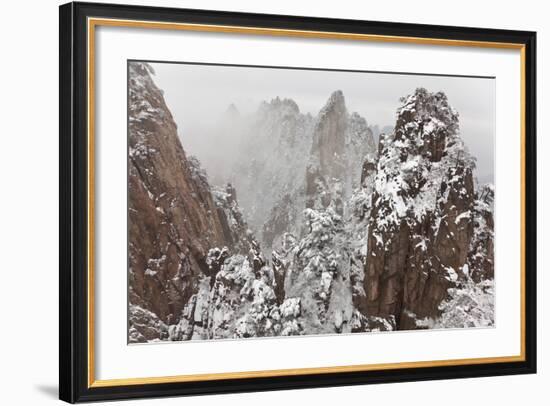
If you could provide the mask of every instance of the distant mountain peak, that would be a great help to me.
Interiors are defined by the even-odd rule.
[[[289,98],[282,98],[278,96],[268,102],[264,101],[260,106],[260,110],[285,110],[293,114],[299,114],[300,110],[298,105],[293,99]]]
[[[347,112],[345,98],[343,93],[341,90],[337,90],[332,93],[324,106],[319,114],[320,118],[331,112],[334,112],[340,114],[344,114]]]
[[[230,117],[234,117],[236,118],[240,116],[240,112],[234,103],[231,103],[227,108],[225,112],[225,115]]]

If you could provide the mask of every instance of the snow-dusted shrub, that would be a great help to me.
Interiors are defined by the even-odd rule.
[[[479,283],[474,282],[471,278],[467,278],[464,282],[460,282],[457,287],[449,289],[449,298],[441,303],[439,308],[442,312],[441,316],[435,320],[431,319],[418,320],[416,324],[420,327],[433,328],[458,328],[489,327],[494,325],[494,280],[485,280]]]

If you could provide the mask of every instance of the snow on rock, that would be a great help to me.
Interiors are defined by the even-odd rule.
[[[381,138],[372,199],[373,203],[369,225],[368,257],[365,264],[364,288],[368,298],[361,312],[373,316],[386,317],[393,316],[399,329],[416,328],[416,318],[435,317],[440,314],[439,304],[447,297],[447,290],[459,281],[461,275],[455,271],[461,269],[468,261],[474,229],[471,218],[477,204],[472,173],[475,167],[475,160],[468,152],[460,136],[458,114],[449,104],[444,93],[431,93],[423,89],[417,89],[413,94],[402,99],[402,105],[398,110],[394,132]]]
[[[180,321],[182,311],[196,291],[202,278],[209,273],[205,258],[210,248],[217,246],[227,246],[235,252],[247,253],[249,247],[245,242],[251,238],[236,206],[236,198],[226,189],[227,197],[212,192],[207,176],[197,159],[187,156],[181,144],[176,125],[166,104],[162,92],[155,84],[153,78],[154,72],[149,64],[132,61],[129,65],[128,85],[129,89],[128,109],[129,114],[128,195],[129,277],[129,299],[130,305],[148,312],[166,325],[175,325]],[[129,338],[138,330],[134,321],[142,323],[130,313],[129,322]],[[155,336],[165,337],[163,329]],[[161,326],[154,318],[153,324]]]
[[[286,299],[279,308],[276,300],[273,275],[270,268],[262,265],[260,269],[254,269],[254,256],[232,255],[226,256],[218,272],[212,278],[214,282],[204,279],[197,294],[190,299],[177,326],[170,328],[170,340],[177,340],[245,338],[297,334],[302,330],[296,319],[300,314],[300,299]],[[211,250],[212,257],[226,251],[215,248]]]
[[[442,314],[434,319],[430,318],[418,319],[416,322],[418,327],[425,328],[467,328],[490,327],[494,325],[494,283],[492,279],[487,279],[480,282],[476,282],[470,278],[460,282],[456,287],[449,289],[449,297],[441,303],[439,307]]]
[[[300,305],[300,298],[289,298],[284,301],[280,307],[280,312],[283,317],[291,317],[291,316],[295,317],[299,316],[301,312]]]
[[[371,130],[365,119],[357,113],[348,113],[342,91],[335,91],[317,117],[301,113],[294,100],[277,98],[263,103],[255,114],[248,118],[243,130],[241,148],[235,158],[232,181],[241,194],[240,203],[253,230],[259,236],[261,244],[268,252],[280,242],[280,238],[285,232],[299,234],[302,226],[302,211],[307,204],[308,193],[306,189],[317,186],[308,184],[309,178],[302,174],[320,169],[326,181],[335,176],[344,181],[338,186],[331,186],[332,193],[344,193],[348,198],[352,188],[359,185],[361,167],[355,162],[362,162],[365,155],[375,153],[376,148]],[[332,174],[331,166],[340,167]]]
[[[140,343],[152,341],[164,340],[168,338],[168,326],[160,320],[154,313],[135,305],[129,305],[129,319],[130,325],[128,339],[128,343]]]
[[[402,101],[393,130],[380,135],[378,148],[374,144],[373,130],[359,114],[348,112],[342,91],[335,91],[317,116],[302,114],[294,100],[277,98],[262,104],[257,112],[244,119],[234,108],[227,110],[234,120],[243,120],[238,127],[244,142],[228,151],[231,183],[213,187],[199,160],[184,153],[176,126],[160,92],[152,80],[153,71],[148,64],[131,63],[129,81],[130,140],[129,159],[129,272],[130,278],[129,342],[198,340],[382,331],[403,329],[490,326],[493,322],[493,226],[494,188],[490,185],[474,188],[475,161],[460,138],[457,112],[453,110],[444,94],[418,89]]]
[[[477,282],[494,277],[494,221],[493,216],[494,188],[492,184],[485,184],[479,188],[476,194],[476,198],[472,211],[471,220],[473,223],[473,236],[470,242],[470,249],[468,255],[468,262],[469,272],[473,279]]]
[[[269,252],[275,240],[285,231],[294,232],[298,231],[303,196],[304,178],[296,175],[304,173],[311,144],[311,131],[314,120],[311,115],[301,113],[296,103],[292,100],[277,97],[269,102],[263,102],[253,115],[244,119],[238,152],[234,155],[234,162],[230,176],[232,184],[241,192],[240,205],[246,213],[247,219],[251,227],[260,240],[263,247]]]

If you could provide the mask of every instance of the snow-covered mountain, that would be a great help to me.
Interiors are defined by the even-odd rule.
[[[381,138],[369,224],[369,234],[365,267],[364,287],[366,298],[365,306],[360,309],[363,314],[385,318],[401,329],[416,328],[418,319],[437,318],[440,314],[440,305],[448,296],[448,290],[471,277],[481,276],[483,266],[476,258],[479,248],[478,240],[483,239],[482,245],[492,251],[492,212],[483,201],[479,200],[474,189],[473,172],[476,160],[468,153],[459,134],[458,113],[452,109],[443,93],[430,93],[424,89],[418,89],[415,93],[403,99],[403,106],[399,109],[394,133]]]
[[[263,102],[256,113],[250,117],[245,118],[246,122],[242,127],[246,129],[240,139],[240,151],[235,157],[230,179],[238,190],[241,197],[240,202],[251,226],[268,251],[276,237],[291,225],[299,228],[299,219],[303,205],[304,177],[297,174],[304,174],[312,140],[312,129],[315,119],[310,115],[301,113],[294,100],[276,98],[268,102]]]
[[[316,117],[301,113],[297,104],[291,99],[274,98],[269,102],[263,102],[256,113],[249,116],[233,116],[239,124],[230,126],[240,128],[241,134],[235,137],[239,142],[238,152],[232,152],[230,174],[227,179],[239,190],[240,203],[251,227],[256,233],[265,251],[268,253],[284,232],[298,233],[302,225],[302,212],[306,205],[308,181],[304,174],[307,168],[311,168],[316,165],[330,166],[336,153],[344,171],[338,177],[347,181],[343,186],[349,195],[352,183],[359,184],[360,167],[350,163],[361,162],[362,155],[375,152],[376,148],[371,130],[365,119],[358,114],[348,112],[342,92],[338,91],[329,97],[326,105]],[[331,147],[339,147],[338,151],[332,151]],[[322,127],[335,124],[336,128]],[[344,135],[330,137],[331,133]]]
[[[235,253],[248,251],[248,243],[252,238],[236,204],[232,187],[225,191],[212,191],[205,173],[196,159],[186,155],[178,138],[176,126],[162,94],[151,79],[152,69],[150,65],[142,63],[131,63],[129,71],[129,152],[128,156],[129,174],[128,178],[129,186],[128,216],[129,220],[129,341],[134,342],[167,338],[165,326],[178,322],[189,299],[195,292],[202,278],[210,273],[207,258],[208,251],[214,246],[226,246]]]
[[[129,341],[211,339],[312,334],[332,334],[402,329],[484,326],[493,324],[493,209],[494,191],[492,185],[474,186],[475,161],[460,139],[458,116],[443,93],[430,93],[422,88],[402,100],[393,131],[381,136],[377,147],[366,119],[347,110],[344,93],[335,90],[317,116],[302,114],[294,100],[276,98],[261,105],[259,111],[238,126],[242,142],[229,152],[228,185],[213,187],[197,159],[187,156],[177,135],[177,129],[160,90],[154,84],[150,65],[133,62],[130,66],[129,241]]]

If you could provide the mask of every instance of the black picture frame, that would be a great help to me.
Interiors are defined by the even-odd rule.
[[[60,60],[60,99],[59,112],[60,134],[60,158],[59,162],[60,200],[59,211],[60,223],[59,280],[60,352],[59,398],[68,402],[77,402],[136,398],[259,391],[381,383],[536,373],[536,105],[536,32],[334,19],[167,8],[85,3],[76,2],[60,6],[60,33],[59,38]],[[523,46],[525,54],[524,113],[525,150],[524,183],[525,272],[524,293],[525,316],[524,321],[524,359],[514,362],[406,368],[357,372],[317,373],[298,375],[230,379],[190,382],[157,383],[94,387],[90,385],[88,374],[89,364],[88,342],[89,338],[87,306],[89,290],[87,275],[88,257],[88,219],[87,214],[89,199],[87,184],[87,128],[88,122],[87,95],[87,21],[89,17],[219,25],[310,31],[335,32],[420,38],[519,44]]]

